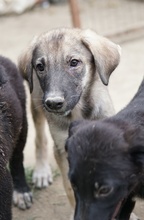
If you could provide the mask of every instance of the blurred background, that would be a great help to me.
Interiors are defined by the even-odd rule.
[[[48,0],[0,0],[0,54],[8,57],[17,63],[18,56],[29,43],[34,36],[54,28],[61,27],[73,27],[90,28],[94,30],[99,34],[107,37],[120,45],[122,49],[121,62],[110,78],[109,89],[116,111],[117,112],[127,104],[136,92],[144,74],[144,0]],[[53,156],[52,149],[53,143],[47,127],[47,133],[48,133],[50,153],[50,162],[53,170],[54,178],[54,182],[48,189],[38,190],[33,189],[34,195],[34,203],[31,209],[26,211],[21,211],[16,208],[13,209],[14,220],[50,220],[68,220],[71,212],[70,207],[63,189],[61,177]],[[28,181],[31,177],[31,172],[35,163],[35,143],[34,145],[35,132],[29,106],[30,106],[29,92],[26,84],[28,107],[29,132],[25,154],[25,164]],[[144,213],[143,208],[144,202],[139,201],[136,208],[137,215],[143,219]]]

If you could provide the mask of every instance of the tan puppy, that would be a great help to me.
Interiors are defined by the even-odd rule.
[[[44,134],[45,116],[48,121],[50,129],[54,142],[54,153],[62,174],[65,188],[71,204],[74,206],[73,194],[67,177],[68,167],[64,146],[68,133],[69,124],[74,120],[81,119],[99,119],[111,116],[114,112],[110,97],[106,86],[108,83],[110,75],[117,66],[120,59],[120,47],[107,39],[98,35],[94,32],[90,30],[70,29],[60,28],[62,29],[56,29],[43,34],[33,40],[31,44],[21,56],[19,60],[19,67],[24,77],[28,79],[32,96],[32,109],[37,133],[36,137],[37,157],[37,162],[36,169],[34,172],[34,181],[37,187],[47,186],[52,180],[51,172],[49,167],[47,164],[46,148],[47,140],[45,132]]]

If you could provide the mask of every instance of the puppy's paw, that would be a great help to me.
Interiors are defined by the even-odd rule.
[[[44,165],[37,165],[33,173],[33,176],[32,181],[35,186],[35,187],[39,188],[43,188],[48,187],[51,183],[52,185],[53,180],[52,176],[52,172],[50,166],[46,164],[47,165],[42,166]]]
[[[133,212],[130,217],[130,220],[140,220],[140,218],[138,218]]]
[[[13,202],[15,206],[16,206],[20,209],[24,210],[30,208],[32,204],[32,192],[28,192],[22,193],[15,190],[14,189],[13,196]]]

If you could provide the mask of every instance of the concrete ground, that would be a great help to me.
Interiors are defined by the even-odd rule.
[[[69,13],[69,9],[67,3],[62,5],[52,6],[46,10],[36,9],[32,12],[28,12],[20,16],[16,16],[0,17],[0,54],[7,56],[16,62],[19,54],[26,46],[33,36],[49,29],[61,26],[71,26],[71,18]],[[86,1],[80,1],[81,5],[81,10],[82,26],[93,28],[101,34],[110,34],[115,31],[120,31],[127,28],[132,24],[136,26],[142,25],[144,21],[144,15],[143,11],[144,7],[144,3],[137,1],[120,1],[116,0],[102,1],[93,1],[91,0],[89,6]],[[138,38],[122,43],[120,39],[116,40],[122,48],[122,52],[121,61],[119,66],[112,75],[110,79],[109,89],[116,111],[118,111],[126,105],[136,92],[144,74],[144,64],[143,60],[144,52],[144,38],[140,33]],[[48,189],[41,190],[34,190],[34,203],[31,209],[23,212],[14,207],[13,212],[13,220],[32,220],[36,219],[41,220],[68,220],[71,210],[62,185],[62,181],[61,177],[57,171],[57,166],[54,160],[52,152],[52,140],[49,134],[50,160],[55,175],[54,182]],[[28,100],[29,135],[25,151],[25,167],[33,168],[35,161],[35,147],[34,143],[35,131],[33,125],[33,123],[29,109],[29,97]],[[144,209],[143,211],[144,202],[138,202],[135,212],[143,220],[144,218]],[[132,16],[127,17],[131,8]],[[123,16],[125,16],[126,23],[122,22]],[[99,21],[95,16],[98,16]],[[134,18],[134,12],[136,15]]]

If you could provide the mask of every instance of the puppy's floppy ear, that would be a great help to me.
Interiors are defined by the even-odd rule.
[[[28,80],[30,89],[30,92],[34,91],[33,90],[33,73],[32,58],[34,49],[36,45],[36,43],[37,37],[34,37],[34,38],[30,45],[20,56],[18,60],[18,66],[21,73],[24,79]]]
[[[117,45],[106,38],[103,37],[98,35],[93,31],[88,29],[89,30],[83,30],[82,33],[82,41],[86,47],[90,50],[94,58],[95,66],[96,66],[96,70],[98,73],[104,85],[108,85],[110,75],[115,69],[118,65],[120,60],[121,49],[119,45]]]

